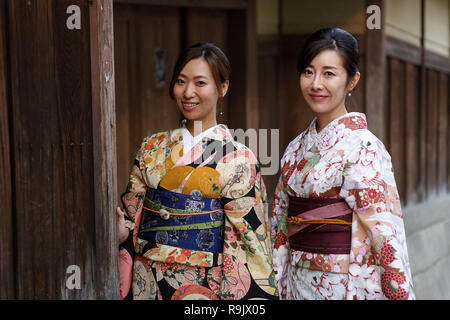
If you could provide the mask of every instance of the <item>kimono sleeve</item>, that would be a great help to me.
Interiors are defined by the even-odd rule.
[[[136,223],[136,218],[139,217],[143,206],[143,202],[147,187],[143,178],[140,168],[139,159],[142,152],[140,151],[145,147],[146,141],[145,139],[141,148],[138,152],[132,167],[126,191],[120,196],[125,213],[125,222],[126,226],[130,231],[127,240],[119,246],[119,263],[120,285],[120,295],[121,299],[129,298],[132,278],[132,268],[135,255],[133,235]]]
[[[277,299],[277,294],[272,265],[272,252],[266,188],[261,175],[260,168],[253,153],[248,149],[236,151],[233,155],[226,155],[228,159],[233,156],[233,160],[227,162],[227,169],[218,168],[225,180],[225,186],[222,191],[222,201],[225,213],[224,248],[223,254],[225,262],[232,261],[239,269],[241,279],[252,277],[254,281],[250,287],[242,286],[247,295],[247,298],[256,297],[268,299]],[[254,287],[253,284],[260,288]]]
[[[282,298],[286,297],[286,283],[289,255],[287,241],[287,221],[286,221],[288,206],[289,205],[288,196],[284,189],[282,178],[280,177],[275,190],[271,220],[271,230],[273,257],[273,266],[279,293]]]
[[[394,177],[391,159],[384,146],[377,138],[371,135],[361,137],[344,168],[341,195],[353,210],[352,236],[349,272],[351,277],[358,280],[353,282],[349,289],[353,298],[386,299],[415,299],[412,289],[412,281],[406,243],[406,239],[400,201]]]

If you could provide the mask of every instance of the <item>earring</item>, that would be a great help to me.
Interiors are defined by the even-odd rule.
[[[349,98],[352,94],[350,91],[348,94]]]
[[[222,99],[220,100],[219,101],[219,115],[222,116],[223,116],[222,107],[223,109],[223,103]]]

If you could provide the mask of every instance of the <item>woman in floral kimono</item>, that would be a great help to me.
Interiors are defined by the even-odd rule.
[[[278,298],[274,277],[266,191],[261,175],[259,164],[250,149],[235,141],[226,126],[216,124],[216,107],[228,91],[230,66],[227,58],[220,49],[209,43],[202,43],[188,48],[179,58],[175,66],[169,92],[185,119],[182,127],[168,131],[156,133],[144,139],[134,161],[127,190],[121,197],[126,212],[118,208],[119,223],[121,298],[148,299],[249,299],[253,298],[270,299]]]
[[[391,159],[382,142],[368,130],[365,114],[355,112],[348,113],[345,106],[346,96],[350,96],[360,77],[358,70],[359,52],[356,40],[347,31],[334,28],[319,30],[308,39],[298,61],[298,69],[300,76],[300,87],[304,98],[316,116],[307,129],[290,142],[281,160],[282,171],[276,190],[271,221],[272,225],[273,260],[279,292],[282,299],[414,299],[411,276],[400,203],[394,177]]]

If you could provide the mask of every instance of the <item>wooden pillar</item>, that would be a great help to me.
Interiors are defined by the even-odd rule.
[[[367,116],[369,129],[382,141],[386,143],[386,126],[385,115],[386,111],[385,100],[385,74],[386,70],[385,37],[385,0],[366,0],[366,7],[373,5],[377,5],[381,10],[381,29],[367,29],[366,36],[366,63],[365,81],[365,112]]]
[[[15,291],[14,287],[15,283],[14,261],[13,234],[14,227],[13,222],[13,209],[11,169],[10,146],[10,134],[9,119],[8,96],[9,91],[8,88],[7,51],[6,34],[6,0],[0,0],[0,193],[1,197],[0,208],[0,299],[15,299]]]
[[[246,128],[259,128],[258,92],[257,57],[257,13],[256,0],[249,0],[246,12]]]
[[[110,298],[119,299],[118,267],[118,251],[116,225],[115,206],[117,202],[117,182],[116,137],[115,132],[116,122],[114,74],[113,11],[113,0],[97,0],[90,5],[90,26],[92,93],[93,154],[94,164],[94,188],[95,218],[96,284],[96,297],[101,299]]]
[[[425,61],[426,61],[425,40],[425,0],[421,0],[421,51],[420,74],[420,102],[419,106],[420,122],[420,141],[419,145],[420,151],[420,159],[419,182],[419,201],[423,202],[427,199],[428,195],[427,181],[428,173],[428,167],[427,140],[427,125],[428,121],[427,102],[427,77]]]

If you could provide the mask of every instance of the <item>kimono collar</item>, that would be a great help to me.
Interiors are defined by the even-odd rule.
[[[357,112],[350,112],[339,117],[335,119],[329,123],[317,134],[316,128],[317,118],[314,118],[310,125],[308,130],[312,139],[319,149],[323,149],[328,147],[332,147],[338,140],[346,134],[355,130],[362,129],[367,129],[367,122],[365,114]]]
[[[207,129],[204,133],[206,134],[201,133],[200,135],[203,135],[200,141],[204,141],[207,139],[223,141],[226,143],[234,139],[230,132],[227,126],[223,124],[219,124],[214,127]],[[183,134],[184,130],[188,130],[183,127],[177,128],[171,131],[170,140],[174,142],[178,142],[183,140]]]

